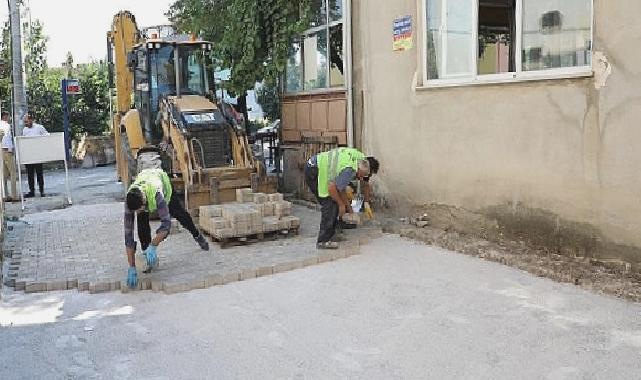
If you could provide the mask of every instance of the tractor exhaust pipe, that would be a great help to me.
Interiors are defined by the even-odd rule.
[[[180,73],[181,71],[180,67],[179,48],[176,44],[174,50],[174,61],[176,85],[176,94],[177,98],[181,98],[181,77]]]

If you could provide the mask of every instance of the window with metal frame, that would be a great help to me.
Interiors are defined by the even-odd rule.
[[[425,0],[425,71],[424,80],[428,86],[460,85],[492,82],[562,78],[591,75],[591,61],[593,34],[593,0]]]
[[[345,86],[344,68],[343,29],[343,16],[344,0],[312,0],[309,29],[291,43],[285,78],[285,89],[287,93],[315,91],[332,88],[340,88]]]

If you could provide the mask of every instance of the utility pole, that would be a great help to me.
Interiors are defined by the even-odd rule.
[[[13,123],[15,131],[15,136],[22,136],[23,126],[23,118],[27,111],[26,91],[24,82],[22,53],[21,18],[19,5],[17,0],[8,0],[10,16],[11,38],[12,62],[13,96]]]

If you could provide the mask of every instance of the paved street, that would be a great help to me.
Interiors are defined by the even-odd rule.
[[[0,164],[11,179],[0,199],[0,380],[641,380],[641,150],[633,142],[641,140],[641,53],[641,0],[419,0],[415,1],[81,0],[8,0],[0,9],[4,22],[0,58]]]
[[[127,266],[123,242],[123,203],[116,200],[121,196],[122,186],[117,184],[113,167],[73,172],[72,195],[75,200],[73,207],[47,212],[34,212],[52,204],[53,197],[35,199],[29,204],[28,213],[17,222],[10,222],[11,229],[2,244],[5,257],[10,256],[5,265],[5,283],[19,291],[34,292],[75,289],[94,293],[127,290],[124,282]],[[172,293],[208,287],[286,271],[337,259],[359,253],[359,241],[368,242],[368,235],[380,236],[380,231],[369,229],[344,234],[350,241],[345,248],[333,253],[315,250],[315,238],[319,221],[319,213],[303,207],[294,207],[294,213],[302,219],[299,236],[281,236],[277,239],[249,245],[223,249],[216,243],[212,243],[210,252],[202,252],[190,234],[176,223],[171,235],[159,248],[160,268],[149,275],[140,273],[139,290],[151,290]],[[64,172],[52,172],[48,174],[54,190],[64,186]],[[139,268],[144,268],[143,259],[139,258]]]
[[[532,276],[522,271],[391,236],[380,237],[360,247],[360,254],[322,264],[313,243],[318,213],[299,207],[294,211],[304,219],[300,237],[223,250],[215,248],[211,254],[200,253],[186,231],[174,233],[160,251],[163,270],[154,274],[174,291],[93,294],[71,290],[29,294],[4,287],[0,310],[0,379],[344,379],[636,379],[641,371],[641,306]],[[61,211],[29,213],[13,225],[4,247],[20,253],[20,266],[52,284],[62,279],[59,274],[75,273],[118,283],[124,274],[120,211],[113,171],[102,169],[74,172],[77,204]],[[207,279],[219,279],[225,270],[243,280],[199,290],[186,290],[208,286]],[[86,185],[96,181],[114,192],[113,197],[96,197],[101,188]],[[257,278],[252,268],[268,268],[278,273]],[[45,244],[35,238],[42,235],[51,237]],[[52,257],[41,257],[38,252],[52,252]],[[352,240],[366,242],[370,239],[354,236]],[[60,173],[47,173],[55,182]],[[92,283],[77,276],[78,283]]]
[[[101,292],[125,289],[124,279],[127,267],[123,245],[122,203],[109,203],[104,205],[74,206],[68,209],[26,216],[22,221],[14,224],[3,245],[5,253],[10,253],[7,277],[17,290],[36,292],[56,290],[78,289],[82,291]],[[162,291],[170,293],[212,286],[311,265],[357,253],[354,249],[335,252],[323,252],[315,249],[315,236],[318,220],[318,213],[298,206],[294,212],[305,220],[300,236],[282,236],[276,240],[224,249],[212,242],[210,252],[202,252],[186,229],[174,228],[174,233],[159,247],[160,268],[150,274],[140,274],[140,289]],[[141,257],[139,268],[145,268]],[[358,246],[358,237],[354,242]]]
[[[12,294],[0,310],[0,321],[5,327],[0,330],[0,379],[116,378],[121,379],[346,379],[636,379],[641,371],[641,306],[584,292],[571,286],[537,278],[520,271],[388,236],[369,247],[366,254],[295,271],[214,288],[171,295],[148,292],[91,295],[72,291],[30,295]]]
[[[90,205],[112,203],[123,198],[122,185],[116,181],[115,167],[111,166],[99,167],[90,170],[78,169],[69,169],[69,181],[72,192],[72,200],[74,205]],[[43,211],[63,208],[66,204],[67,198],[64,170],[45,172],[45,190],[48,195],[45,199],[38,197],[31,199],[25,199],[25,214],[39,213]],[[20,217],[22,213],[20,202],[5,204],[7,217]],[[22,192],[28,192],[26,173],[23,177]]]

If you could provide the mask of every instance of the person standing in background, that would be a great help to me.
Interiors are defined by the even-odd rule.
[[[16,200],[19,198],[17,194],[17,182],[16,178],[17,174],[14,150],[13,135],[11,126],[9,122],[10,114],[4,111],[1,113],[0,128],[1,141],[0,145],[2,150],[2,154],[4,170],[3,182],[5,191],[6,201]],[[8,196],[9,188],[7,182],[9,178],[11,182],[11,196]]]
[[[41,164],[29,164],[25,165],[28,173],[29,193],[25,194],[25,198],[31,198],[35,197],[35,186],[34,175],[37,174],[37,178],[41,197],[45,197],[44,186],[43,165]],[[27,137],[42,136],[50,135],[49,134],[46,129],[40,124],[34,123],[31,115],[27,114],[24,118],[24,123],[23,136]]]

